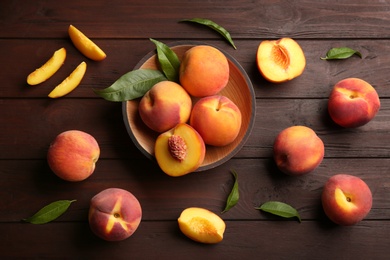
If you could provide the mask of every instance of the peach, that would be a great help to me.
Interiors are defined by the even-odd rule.
[[[174,127],[178,124],[187,122],[190,116],[192,105],[192,101],[190,96],[183,87],[176,83],[171,81],[163,81],[154,85],[142,98],[139,104],[139,113],[142,120],[148,127],[157,132],[160,133],[164,132]]]
[[[305,69],[306,63],[306,59],[303,51],[299,44],[294,40],[290,38],[282,38],[278,40],[268,40],[260,42],[257,52],[257,65],[260,72],[264,78],[271,82],[278,83],[291,80],[301,75]]]
[[[36,85],[41,83],[45,81],[55,74],[60,68],[63,65],[66,58],[66,50],[65,48],[61,48],[54,52],[54,53],[50,59],[40,67],[28,75],[27,79],[27,83],[30,85]]]
[[[240,110],[235,103],[226,96],[218,95],[214,95],[212,96],[204,97],[198,100],[193,107],[190,119],[190,124],[202,137],[206,144],[216,146],[224,146],[233,142],[239,134],[241,127],[242,116]]]
[[[211,46],[205,45],[199,45],[193,47],[186,51],[182,59],[179,72],[180,82],[182,86],[186,89],[189,94],[195,97],[203,97],[217,94],[219,92],[227,85],[229,78],[229,65],[226,56],[219,50]]]
[[[370,211],[372,206],[372,194],[370,188],[363,180],[358,177],[347,174],[338,174],[329,178],[324,186],[321,198],[322,202],[322,205],[326,215],[336,224],[345,226],[354,225],[363,220]]]
[[[206,209],[202,208],[194,207],[183,210],[178,220],[179,227],[183,234],[194,241],[203,243],[212,244],[218,243],[222,241],[226,226],[225,222],[216,214]]]
[[[370,84],[363,80],[356,78],[347,78],[336,83],[330,94],[328,104],[328,111],[333,121],[342,127],[349,128],[358,127],[366,124],[375,117],[380,108],[380,102],[379,97],[375,89]]]
[[[105,60],[106,56],[105,52],[83,33],[82,32],[72,25],[70,25],[68,29],[68,33],[70,37],[71,40],[76,48],[85,56],[93,60],[98,61]]]
[[[126,190],[118,188],[108,188],[95,195],[91,200],[90,203],[88,218],[90,228],[95,235],[106,241],[121,241],[133,235],[139,226],[142,218],[142,208],[137,198],[133,194]]]
[[[57,135],[50,145],[47,155],[47,159],[49,166],[54,173],[63,180],[75,182],[77,181],[81,181],[87,178],[94,172],[96,163],[100,154],[100,148],[95,138],[91,135],[85,132],[77,130],[68,130]]]
[[[293,126],[285,129],[280,132],[275,139],[273,147],[273,153],[276,164],[279,169],[286,174],[296,176],[307,174],[317,168],[322,161],[324,156],[324,145],[322,141],[311,128],[304,126]]]
[[[157,137],[155,144],[155,157],[159,166],[163,172],[170,176],[176,177],[185,175],[196,170],[202,163],[204,159],[206,150],[204,142],[198,132],[189,125],[185,123],[181,123],[168,131],[161,134]]]
[[[58,98],[63,96],[66,95],[72,91],[79,85],[85,74],[87,66],[85,62],[81,62],[67,78],[66,78],[58,85],[48,94],[48,97],[53,98]]]

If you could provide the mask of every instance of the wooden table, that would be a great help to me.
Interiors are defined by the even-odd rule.
[[[0,259],[7,259],[314,259],[388,259],[390,252],[390,111],[390,4],[385,1],[348,0],[344,1],[251,1],[247,0],[225,1],[142,0],[42,1],[1,0],[0,5],[0,55],[1,59],[0,112]],[[250,76],[256,95],[256,114],[254,127],[246,144],[232,159],[217,168],[177,178],[168,177],[153,163],[142,155],[130,139],[123,122],[121,103],[109,102],[95,95],[91,88],[106,88],[122,75],[133,69],[140,59],[155,48],[149,37],[167,43],[182,40],[195,40],[214,45],[234,56]],[[132,237],[121,242],[106,242],[93,235],[89,228],[87,218],[90,198],[98,192],[109,187],[124,188],[137,196],[144,210],[140,227]],[[76,128],[92,134],[99,142],[101,154],[94,174],[84,182],[71,183],[58,179],[47,166],[46,155],[49,144],[58,133]],[[362,178],[373,191],[373,207],[368,216],[356,226],[343,227],[333,224],[324,214],[320,200],[323,185],[329,177],[337,173],[348,173]],[[302,177],[290,177],[279,172],[272,159],[272,144],[278,132],[291,125],[305,125],[315,130],[325,144],[325,159],[314,172]],[[381,100],[381,108],[374,120],[364,126],[353,129],[344,129],[334,125],[327,112],[327,100],[332,87],[338,80],[356,76],[375,86]],[[307,61],[306,69],[300,77],[283,84],[272,84],[263,79],[256,67],[255,56],[259,43],[264,40],[293,37],[303,48]],[[224,240],[216,245],[199,244],[185,237],[178,228],[177,219],[182,210],[191,206],[204,207],[220,215],[227,224]],[[42,64],[60,47],[66,47],[68,55],[64,66],[49,80],[38,86],[27,86],[26,75]],[[72,44],[66,32],[70,24],[75,25],[97,43],[108,55],[103,62],[95,62],[84,57]],[[21,221],[48,203],[62,199],[77,199],[65,214],[49,224],[35,225]],[[88,64],[87,72],[80,86],[64,98],[50,99],[46,95],[83,60]],[[269,200],[278,200],[294,206],[302,216],[302,223],[260,212],[253,208]],[[208,18],[225,27],[231,34],[237,46],[236,51],[217,33],[205,27],[177,22],[182,19],[195,17]],[[362,58],[355,56],[345,60],[325,61],[320,59],[330,48],[346,46],[362,52]],[[221,214],[233,182],[231,168],[238,172],[240,197],[239,203],[227,213]]]

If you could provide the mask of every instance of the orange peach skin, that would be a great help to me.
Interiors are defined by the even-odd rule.
[[[48,150],[47,159],[49,166],[54,173],[63,180],[75,182],[77,181],[81,181],[87,178],[94,172],[96,163],[100,154],[100,148],[95,138],[91,135],[82,131],[76,130],[70,130],[61,133],[52,142]]]
[[[182,176],[192,172],[196,170],[203,162],[205,155],[206,151],[205,144],[198,132],[189,125],[184,123],[178,125],[174,128],[170,130],[159,135],[156,141],[155,146],[155,157],[159,166],[163,172],[170,176],[175,177]],[[183,139],[186,145],[185,157],[184,160],[180,161],[171,154],[168,143],[169,139],[173,136],[178,136]]]
[[[370,211],[372,206],[372,194],[370,189],[364,181],[358,177],[346,174],[338,174],[331,177],[324,186],[321,199],[322,201],[323,208],[326,214],[334,223],[345,226],[354,225],[363,220]]]
[[[178,84],[171,81],[162,81],[153,86],[142,98],[139,104],[139,113],[142,120],[149,128],[159,133],[166,131],[174,127],[178,124],[187,122],[190,116],[192,105],[192,101],[190,96],[183,87]]]
[[[188,50],[183,56],[180,68],[180,83],[187,91],[191,95],[195,97],[203,97],[217,94],[219,92],[227,85],[229,78],[229,65],[226,56],[220,51],[212,46],[204,45],[198,45],[200,46],[195,46]]]
[[[336,83],[330,94],[328,104],[328,111],[333,121],[339,125],[346,128],[350,128],[362,126],[366,124],[374,118],[380,108],[380,102],[379,97],[375,89],[370,84],[363,80],[356,78],[347,78]]]
[[[324,145],[322,141],[313,130],[305,126],[293,126],[285,129],[279,133],[275,139],[273,147],[274,159],[278,168],[283,172],[289,175],[297,176],[307,174],[317,168],[322,161],[324,156]]]
[[[138,228],[142,217],[142,208],[137,198],[131,193],[125,190],[117,188],[109,188],[102,191],[93,197],[90,202],[90,206],[88,218],[90,228],[95,235],[107,241],[121,241],[131,236]]]
[[[190,118],[190,125],[196,129],[203,139],[206,144],[216,146],[224,146],[233,142],[238,135],[241,127],[242,117],[240,110],[230,99],[225,96],[219,95],[215,95],[202,98],[197,101],[194,106]]]

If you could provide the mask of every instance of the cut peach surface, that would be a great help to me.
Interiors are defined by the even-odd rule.
[[[85,62],[81,62],[76,68],[69,76],[51,91],[48,96],[51,98],[56,98],[61,97],[69,93],[77,87],[80,83],[86,71],[87,66]]]
[[[63,64],[66,58],[66,49],[64,48],[58,49],[60,50],[55,51],[51,58],[44,64],[39,68],[34,71],[28,75],[27,79],[27,83],[30,85],[36,85],[41,83],[45,81],[55,74]]]
[[[184,175],[194,171],[201,165],[204,159],[206,150],[204,141],[196,130],[186,123],[181,123],[172,129],[160,134],[157,139],[155,145],[155,158],[162,171],[171,176],[176,177]]]
[[[223,236],[226,226],[225,222],[216,214],[206,209],[202,208],[193,207],[183,210],[178,220],[179,227],[183,234],[189,238],[195,241],[203,243],[212,244],[218,243],[223,240]]]
[[[290,38],[283,38],[278,40],[266,41],[261,42],[257,51],[257,61],[258,69],[265,79],[271,82],[278,83],[288,81],[301,75],[303,72],[306,65],[306,61],[304,53],[299,44],[294,40]]]
[[[72,25],[70,25],[68,31],[71,40],[75,46],[82,54],[91,59],[96,61],[100,61],[106,59],[106,55],[104,51],[82,32]]]

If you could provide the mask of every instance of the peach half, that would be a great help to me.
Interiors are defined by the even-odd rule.
[[[180,76],[180,82],[184,89],[186,89],[189,94],[195,97],[203,97],[217,94],[219,92],[226,86],[229,80],[229,64],[225,55],[219,49],[206,45],[199,45],[191,48],[185,52],[182,59],[179,72]]]
[[[257,52],[257,61],[258,69],[265,79],[271,82],[279,83],[291,80],[301,75],[305,69],[306,63],[306,59],[303,51],[299,44],[294,40],[290,38],[282,38],[278,40],[270,40],[262,41],[259,46]]]
[[[170,176],[176,177],[185,175],[196,170],[202,163],[204,159],[206,150],[204,142],[198,132],[189,125],[185,123],[181,123],[168,131],[161,134],[157,137],[155,144],[155,157],[159,166],[163,172]]]
[[[226,226],[225,222],[216,214],[206,209],[202,208],[195,207],[191,207],[182,211],[181,215],[178,219],[179,229],[180,227],[181,232],[189,238],[197,242],[209,244],[214,244],[218,243],[222,241]]]
[[[216,146],[224,146],[233,142],[238,135],[241,128],[242,118],[240,110],[235,103],[226,96],[218,95],[214,95],[212,96],[204,97],[198,100],[193,107],[190,119],[190,124],[202,137],[206,144]]]
[[[143,122],[151,129],[159,133],[164,132],[174,127],[178,124],[187,122],[190,116],[192,107],[192,101],[190,96],[183,87],[176,83],[171,81],[161,81],[153,86],[141,99],[138,109],[139,110],[139,114]]]
[[[336,83],[330,94],[328,104],[328,111],[333,121],[339,125],[346,128],[350,128],[362,126],[371,121],[376,115],[380,108],[380,99],[375,89],[366,81],[356,78],[347,78]]]
[[[273,149],[274,159],[278,168],[286,174],[296,176],[307,174],[317,168],[322,161],[324,156],[324,145],[322,141],[311,128],[304,126],[293,126],[285,129],[280,132],[275,139]]]

